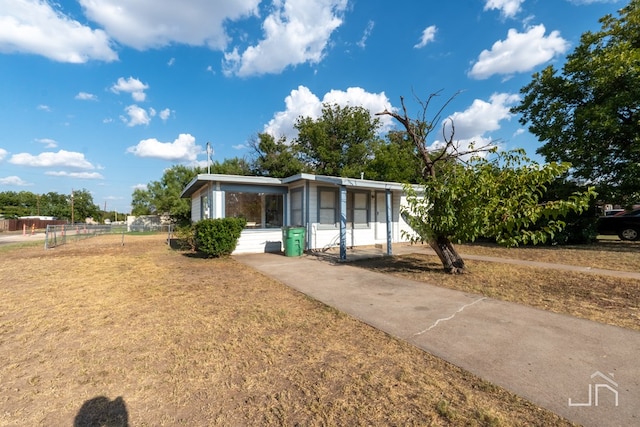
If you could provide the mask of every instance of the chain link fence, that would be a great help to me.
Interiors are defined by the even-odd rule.
[[[120,225],[80,224],[66,224],[64,225],[47,225],[45,235],[45,249],[48,249],[68,243],[68,242],[93,237],[98,235],[111,234],[124,234],[127,230],[126,225]]]

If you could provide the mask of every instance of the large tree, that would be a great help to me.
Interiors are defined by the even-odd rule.
[[[193,168],[182,165],[175,165],[170,168],[165,170],[160,180],[148,183],[146,189],[135,189],[132,196],[132,215],[138,215],[157,214],[161,215],[166,214],[170,215],[175,221],[181,224],[190,222],[191,216],[191,208],[190,201],[185,199],[181,199],[180,195],[182,191],[191,180],[199,173],[203,172],[202,168]]]
[[[303,171],[304,166],[297,156],[291,145],[284,136],[277,140],[271,135],[267,133],[260,133],[251,143],[253,154],[252,168],[257,175],[282,178],[294,175]]]
[[[361,173],[365,172],[367,163],[372,158],[372,144],[376,141],[378,129],[380,125],[379,119],[372,117],[369,111],[362,107],[344,106],[323,104],[321,118],[300,117],[294,126],[299,133],[294,145],[299,157],[307,169],[317,174],[347,177],[360,177]]]
[[[404,101],[401,97],[402,112],[394,112],[386,110],[380,114],[391,116],[401,123],[423,162],[422,177],[424,181],[423,191],[419,193],[408,185],[408,207],[401,213],[413,231],[412,240],[429,243],[439,257],[445,270],[450,273],[462,273],[466,271],[465,263],[453,245],[451,241],[472,241],[479,237],[491,237],[503,244],[512,246],[522,243],[540,243],[564,228],[561,218],[568,213],[574,211],[580,212],[588,207],[589,198],[596,196],[593,189],[575,193],[565,200],[542,200],[547,186],[567,171],[570,165],[553,163],[545,165],[538,165],[529,161],[522,151],[498,152],[495,147],[460,146],[454,139],[455,127],[450,120],[442,130],[446,145],[434,151],[429,148],[428,136],[441,122],[440,117],[444,106],[429,120],[426,116],[429,105],[435,94],[422,104],[423,111],[418,119],[409,119]]]
[[[620,10],[618,18],[608,15],[601,19],[602,29],[597,32],[587,32],[582,35],[580,43],[570,55],[560,72],[551,65],[533,76],[532,82],[521,89],[523,100],[511,111],[522,114],[520,121],[544,144],[537,150],[549,161],[564,161],[572,163],[574,176],[597,184],[601,196],[609,200],[631,203],[640,200],[640,0],[631,0],[627,6]]]

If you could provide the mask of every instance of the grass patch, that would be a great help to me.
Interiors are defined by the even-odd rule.
[[[565,314],[640,331],[640,280],[540,268],[528,266],[469,260],[465,261],[470,273],[462,276],[449,275],[443,272],[439,259],[434,255],[420,253],[358,261],[354,265],[385,273],[392,274],[449,288]],[[637,271],[640,245],[623,245],[564,248],[524,248],[508,249],[490,245],[460,245],[459,252],[470,254],[492,256],[602,268]]]
[[[229,259],[205,259],[187,256],[167,248],[164,236],[128,236],[123,247],[118,236],[100,236],[45,251],[37,247],[4,252],[0,264],[3,279],[0,285],[0,346],[3,362],[0,367],[0,425],[72,425],[75,417],[112,407],[135,426],[216,425],[400,425],[405,426],[452,425],[569,425],[563,419],[473,375],[288,288]]]

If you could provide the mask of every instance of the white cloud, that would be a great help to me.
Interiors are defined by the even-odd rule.
[[[98,100],[97,96],[93,94],[85,92],[79,92],[75,97],[75,99],[79,100],[96,101]]]
[[[343,22],[341,17],[347,6],[347,0],[285,0],[272,2],[274,9],[270,15],[266,17],[262,25],[264,37],[257,45],[247,47],[241,54],[236,46],[231,52],[226,52],[223,67],[226,75],[250,76],[271,73],[279,73],[287,67],[304,63],[318,63],[322,58],[332,32],[338,28]]]
[[[8,155],[8,151],[4,149],[0,148],[0,161],[1,161]]]
[[[521,10],[521,6],[524,0],[487,0],[484,9],[485,11],[495,9],[500,10],[501,15],[508,18],[513,18]]]
[[[189,134],[180,134],[178,138],[172,142],[161,142],[154,138],[142,140],[135,146],[131,146],[126,151],[133,154],[138,157],[163,159],[163,160],[187,162],[192,162],[196,161],[198,155],[203,152],[202,147],[195,145],[195,138]]]
[[[357,42],[357,46],[363,49],[366,47],[366,42],[371,34],[375,25],[374,21],[370,20],[367,25],[363,34],[362,38]]]
[[[37,106],[37,109],[43,111],[47,112],[51,112],[52,111],[50,107],[47,105],[41,104]]]
[[[173,66],[175,63],[175,58],[173,57],[171,58],[170,59],[167,64],[169,67]]]
[[[16,176],[9,176],[4,178],[0,178],[0,185],[11,186],[20,186],[18,187],[34,185],[21,179],[20,177]]]
[[[130,77],[127,79],[120,77],[116,83],[111,87],[111,91],[117,94],[121,92],[131,93],[133,99],[138,102],[142,102],[146,100],[146,95],[144,91],[150,87],[142,82],[136,78]]]
[[[54,171],[45,172],[45,175],[60,177],[67,177],[79,179],[104,179],[103,175],[99,173],[95,172],[76,172]]]
[[[161,120],[166,121],[171,115],[171,110],[168,108],[167,108],[160,111],[159,116]]]
[[[448,139],[452,130],[451,123],[453,121],[454,131],[453,139],[459,148],[464,149],[472,143],[477,147],[491,144],[492,138],[486,134],[501,129],[500,122],[504,120],[510,120],[512,116],[510,112],[511,107],[520,100],[519,94],[497,93],[491,96],[488,102],[483,100],[478,99],[474,100],[470,107],[461,112],[456,112],[443,121],[443,125]],[[443,146],[443,141],[437,139],[430,148],[435,149]]]
[[[264,132],[268,133],[277,138],[285,136],[289,139],[293,139],[298,135],[294,127],[296,121],[300,116],[316,119],[322,115],[322,103],[336,104],[343,106],[357,106],[362,107],[370,111],[372,115],[382,111],[391,104],[384,92],[376,94],[367,92],[363,89],[358,87],[349,88],[345,91],[333,90],[325,94],[322,101],[305,86],[299,86],[298,89],[292,91],[285,99],[286,110],[276,113],[264,128]],[[393,119],[388,116],[381,116],[382,133],[391,128]]]
[[[137,184],[133,186],[132,187],[133,190],[138,190],[147,191],[147,184]]]
[[[148,112],[144,109],[134,104],[129,106],[125,108],[125,111],[129,117],[127,118],[121,115],[121,119],[130,127],[141,125],[147,125],[151,122],[151,118]]]
[[[223,1],[199,0],[180,1],[170,0],[80,0],[86,16],[104,28],[114,39],[123,44],[139,50],[162,47],[172,44],[185,44],[195,46],[207,45],[209,48],[223,50],[229,41],[224,29],[224,25],[244,17],[257,15],[260,0],[245,0]]]
[[[421,48],[425,46],[430,42],[431,42],[435,40],[435,35],[437,31],[437,27],[434,25],[424,28],[420,42],[415,45],[414,44],[414,48]]]
[[[118,59],[117,53],[111,48],[109,38],[103,30],[94,30],[64,15],[59,11],[55,9],[51,2],[36,0],[0,0],[0,52],[5,53],[19,52],[40,55],[59,62],[76,63],[84,63],[90,60],[113,61]]]
[[[95,166],[85,159],[84,154],[76,152],[71,152],[63,150],[59,150],[58,152],[44,152],[36,156],[26,153],[21,153],[13,155],[8,162],[17,165],[35,167],[65,167],[88,170],[95,169]]]
[[[483,50],[468,75],[476,79],[486,79],[495,74],[503,74],[507,75],[519,72],[528,72],[537,66],[549,61],[558,55],[565,53],[569,47],[569,43],[561,37],[559,31],[553,31],[545,38],[545,26],[541,24],[530,28],[526,33],[518,33],[515,29],[510,29],[506,40],[494,42],[491,50]]]
[[[45,145],[45,148],[55,148],[58,146],[57,141],[54,140],[49,138],[39,138],[34,140],[37,142]]]

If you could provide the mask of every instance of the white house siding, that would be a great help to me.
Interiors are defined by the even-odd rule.
[[[288,197],[285,198],[285,224],[291,222],[291,191],[303,188],[303,211],[302,215],[306,232],[306,249],[319,250],[340,245],[340,233],[339,224],[319,224],[318,199],[318,189],[322,187],[333,188],[339,191],[340,187],[331,182],[317,181],[311,176],[290,183]],[[377,183],[368,188],[366,182],[361,185],[357,180],[355,186],[348,186],[347,191],[367,191],[369,196],[369,215],[367,227],[347,228],[345,244],[349,247],[387,243],[386,221],[382,215],[376,215],[376,209],[386,211],[386,190]],[[276,252],[282,250],[282,229],[247,229],[243,230],[234,253],[251,253]],[[222,218],[224,214],[224,191],[220,190],[220,183],[213,180],[191,193],[192,212],[191,216],[193,223],[201,220],[201,204],[202,196],[208,196],[211,209],[211,218]],[[406,205],[406,199],[399,190],[395,189],[392,194],[392,228],[391,239],[393,243],[408,241],[402,233],[411,231],[399,214],[401,205]],[[237,177],[238,181],[249,180],[251,185],[262,185],[252,180],[256,178]],[[269,181],[264,184],[269,186],[274,184]],[[378,197],[381,201],[376,205]],[[227,179],[225,182],[234,182]]]
[[[191,218],[192,222],[197,222],[201,220],[201,199],[202,191],[196,193],[192,196],[191,203]]]
[[[249,253],[280,252],[282,249],[282,233],[281,229],[276,229],[254,230],[245,229],[241,234],[236,247],[234,254]]]

